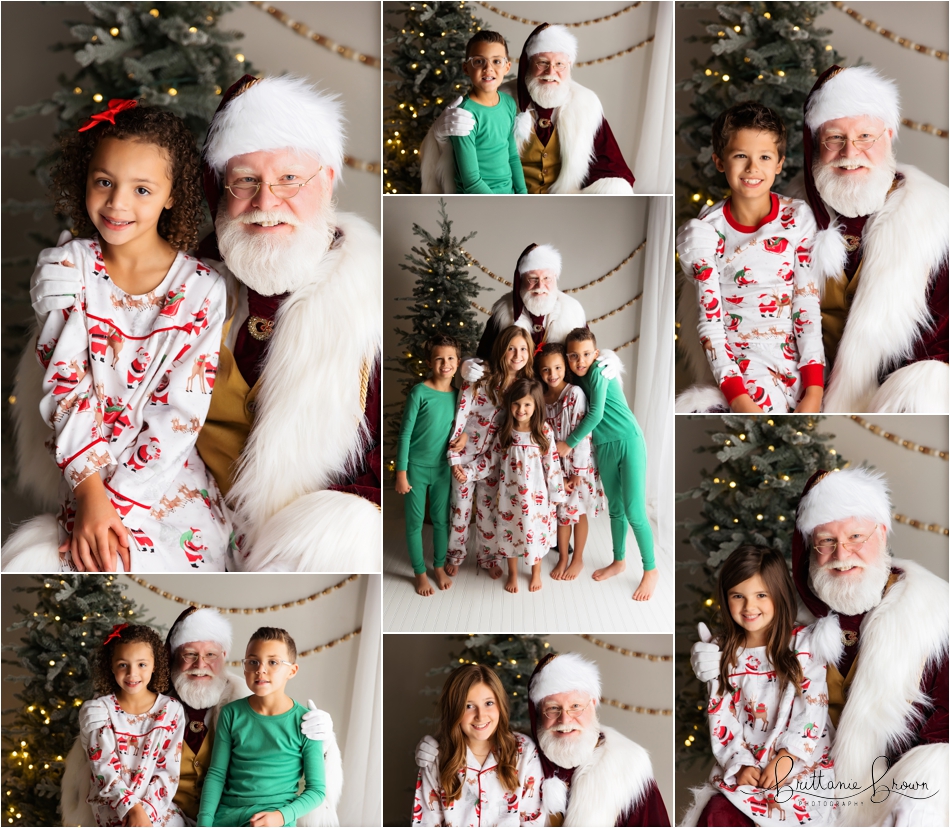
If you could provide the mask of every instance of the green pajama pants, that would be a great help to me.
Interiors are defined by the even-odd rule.
[[[275,804],[265,801],[253,806],[231,805],[219,804],[214,816],[214,826],[249,826],[251,817],[260,812],[278,810],[283,806],[288,804],[285,800]],[[292,819],[289,823],[285,821],[284,825],[295,826],[296,822]]]
[[[447,463],[435,467],[419,466],[409,462],[406,469],[408,482],[412,488],[405,498],[404,506],[407,544],[414,574],[423,574],[426,570],[423,554],[422,533],[427,491],[429,496],[430,516],[433,527],[434,555],[434,567],[441,567],[445,565],[449,534],[449,499],[451,484],[451,469]]]
[[[655,568],[653,535],[647,516],[645,498],[646,451],[642,433],[638,428],[629,439],[595,445],[596,460],[608,503],[608,512],[610,520],[614,561],[624,560],[625,554],[627,523],[632,527],[640,552],[645,572]]]

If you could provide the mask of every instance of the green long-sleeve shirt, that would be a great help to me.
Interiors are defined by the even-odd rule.
[[[218,808],[254,807],[261,811],[280,810],[286,824],[293,825],[299,816],[319,806],[325,797],[325,778],[322,742],[306,738],[301,731],[301,720],[308,709],[297,703],[285,713],[269,717],[255,713],[246,697],[226,705],[220,713],[215,734],[211,763],[203,786],[197,825],[212,826]],[[297,791],[301,773],[305,778],[305,791],[298,796]]]
[[[572,449],[591,432],[594,445],[629,439],[638,431],[639,427],[625,399],[619,379],[607,380],[602,375],[602,368],[599,362],[595,362],[589,369],[584,377],[577,377],[577,381],[587,397],[588,403],[587,414],[565,441]]]
[[[458,392],[454,389],[448,392],[436,391],[421,381],[410,390],[404,407],[397,447],[395,470],[404,472],[410,459],[415,466],[437,467],[447,463],[446,456],[456,414]]]
[[[514,99],[503,92],[499,97],[499,103],[492,107],[484,106],[466,97],[459,106],[474,115],[476,125],[472,132],[465,136],[452,136],[451,141],[455,155],[456,169],[455,184],[458,193],[505,194],[527,194],[523,171],[514,134],[514,124],[517,108]]]

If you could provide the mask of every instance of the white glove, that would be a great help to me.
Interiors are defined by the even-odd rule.
[[[700,622],[698,626],[700,641],[695,643],[691,649],[691,655],[690,662],[693,670],[698,680],[705,683],[719,676],[720,668],[720,649],[717,643],[713,642],[711,633],[705,623]]]
[[[67,257],[67,251],[61,247],[43,249],[38,256],[37,265],[30,280],[30,293],[32,306],[41,328],[50,312],[70,307],[82,289],[82,276],[74,261],[71,267],[62,265]]]
[[[418,767],[425,770],[437,765],[439,752],[438,742],[431,736],[427,734],[418,744],[416,748],[415,760]]]
[[[313,740],[323,741],[333,736],[333,729],[331,716],[326,712],[318,709],[312,700],[308,700],[309,713],[304,714],[301,723],[301,732],[307,738]]]
[[[601,372],[604,379],[611,380],[619,378],[624,370],[623,363],[615,351],[609,350],[601,351],[597,361],[601,366]]]
[[[484,363],[481,359],[475,358],[471,358],[462,362],[461,372],[462,378],[469,383],[478,381],[483,377],[485,372]]]
[[[450,136],[467,136],[475,127],[475,120],[473,115],[466,110],[458,108],[463,99],[461,96],[446,107],[431,127],[432,133],[438,142],[442,144],[447,143]]]
[[[719,235],[715,229],[710,223],[696,219],[691,219],[682,225],[679,229],[676,240],[676,249],[681,259],[691,262],[698,258],[706,258],[710,261],[715,256],[719,241]]]
[[[79,719],[80,731],[86,734],[90,734],[107,725],[110,720],[107,710],[102,705],[84,704],[80,710]]]
[[[935,811],[931,808],[929,802],[912,799],[908,797],[893,793],[897,800],[881,824],[884,826],[907,827],[946,825],[946,815]]]

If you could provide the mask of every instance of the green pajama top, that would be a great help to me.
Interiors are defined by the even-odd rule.
[[[216,811],[220,808],[258,807],[262,810],[280,810],[286,824],[293,825],[298,818],[321,804],[325,796],[325,778],[322,741],[308,739],[301,732],[301,720],[308,709],[297,703],[286,713],[273,716],[258,715],[250,706],[249,699],[245,698],[227,704],[221,711],[216,728],[211,763],[203,786],[197,824],[201,826],[213,826]],[[298,784],[302,773],[305,777],[305,791],[297,796]]]
[[[458,193],[505,194],[526,194],[527,190],[514,132],[514,125],[517,108],[513,97],[500,92],[498,105],[490,107],[477,103],[467,96],[459,106],[473,114],[476,124],[469,136],[451,136],[456,164],[455,186]]]
[[[395,470],[405,471],[410,460],[415,465],[430,467],[439,467],[447,464],[448,444],[456,417],[458,392],[454,389],[448,392],[436,391],[421,381],[410,390],[404,407],[397,447]]]
[[[622,387],[618,379],[607,380],[602,375],[602,367],[599,362],[595,362],[584,377],[577,377],[577,381],[587,397],[588,407],[586,415],[565,441],[572,449],[591,432],[594,445],[631,439],[639,429],[633,414],[628,405],[623,393]]]

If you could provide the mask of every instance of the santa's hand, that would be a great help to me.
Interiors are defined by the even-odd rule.
[[[462,362],[461,372],[462,378],[467,382],[471,383],[481,380],[485,372],[484,363],[481,359],[475,358],[471,358]]]
[[[460,109],[459,104],[464,100],[461,96],[446,107],[431,127],[434,136],[438,142],[443,144],[447,142],[450,136],[467,136],[475,128],[475,120],[473,115],[465,109]]]
[[[625,368],[619,356],[613,350],[602,350],[597,361],[601,367],[601,373],[604,379],[611,380],[619,378]]]
[[[711,263],[718,254],[719,234],[711,224],[697,219],[692,219],[680,227],[676,240],[676,249],[681,259],[690,264],[696,260],[703,259]]]
[[[720,660],[721,652],[717,643],[713,642],[712,636],[706,624],[701,622],[698,626],[700,641],[695,643],[691,649],[691,655],[690,662],[695,675],[701,682],[707,682],[715,678],[720,673]]]
[[[424,770],[430,769],[438,764],[439,749],[437,741],[431,736],[427,735],[421,740],[417,746],[415,756],[415,760],[418,767]]]
[[[881,825],[886,826],[895,826],[895,828],[906,826],[925,826],[946,824],[946,816],[928,807],[928,803],[901,796],[887,815]]]
[[[107,711],[102,705],[86,703],[81,707],[79,717],[80,732],[87,734],[93,733],[105,726],[109,724],[110,719]]]
[[[69,262],[67,258],[68,252],[62,247],[43,249],[38,256],[37,265],[30,280],[30,295],[33,309],[41,327],[50,312],[71,307],[82,288],[82,276],[75,262]]]
[[[333,737],[333,728],[331,716],[326,712],[318,709],[312,700],[308,700],[309,711],[303,716],[301,724],[301,732],[308,739],[320,741],[324,741]]]

